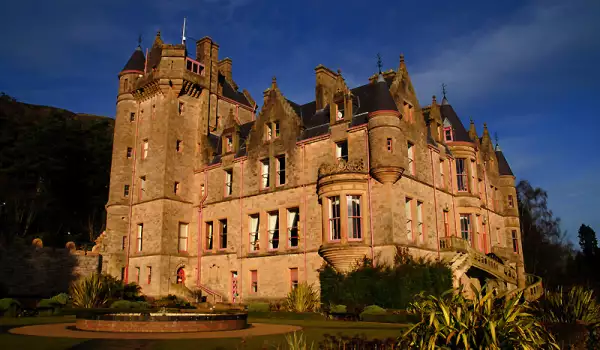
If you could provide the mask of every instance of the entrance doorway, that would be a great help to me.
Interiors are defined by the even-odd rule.
[[[231,274],[231,287],[232,303],[237,303],[239,294],[238,291],[238,275],[237,271],[232,271]]]
[[[179,284],[185,284],[185,271],[183,267],[179,267],[177,271],[177,276],[176,283]]]

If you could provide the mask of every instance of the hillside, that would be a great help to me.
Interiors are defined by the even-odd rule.
[[[74,240],[79,243],[87,242],[103,230],[105,219],[104,206],[107,200],[113,137],[114,120],[106,117],[74,113],[65,109],[21,103],[2,93],[0,97],[0,244],[21,238],[27,241],[35,237],[41,237],[46,245],[63,246],[65,242]]]

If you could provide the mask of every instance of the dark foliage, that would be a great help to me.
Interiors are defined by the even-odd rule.
[[[365,306],[374,304],[384,308],[403,309],[413,300],[413,296],[423,291],[428,294],[439,295],[453,286],[451,272],[446,264],[439,262],[431,262],[420,259],[415,260],[403,251],[399,251],[393,265],[379,264],[374,266],[371,260],[366,258],[352,271],[347,274],[338,273],[329,264],[320,271],[321,297],[321,302],[326,307],[330,305],[346,305],[349,313],[359,314]]]
[[[41,238],[46,246],[64,247],[66,241],[74,241],[80,244],[92,241],[104,228],[105,216],[104,206],[107,200],[111,158],[114,119],[78,114],[55,108],[20,103],[3,93],[0,97],[0,243],[8,243],[17,238],[29,241],[35,237]]]
[[[351,337],[342,335],[341,334],[335,335],[325,334],[323,339],[318,345],[318,349],[327,349],[366,350],[370,350],[374,349],[381,350],[388,350],[400,349],[397,339],[393,338],[383,339],[385,340],[375,339],[367,339],[364,335]]]

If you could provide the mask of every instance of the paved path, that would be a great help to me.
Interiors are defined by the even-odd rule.
[[[296,331],[301,329],[301,327],[290,325],[268,324],[254,323],[248,328],[240,330],[228,331],[197,332],[183,333],[122,333],[100,332],[83,331],[75,329],[75,323],[59,323],[55,324],[51,324],[27,326],[9,329],[9,333],[34,336],[69,338],[98,339],[185,339],[208,338],[241,338],[246,337],[288,333]]]

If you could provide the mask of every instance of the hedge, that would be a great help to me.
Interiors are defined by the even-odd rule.
[[[5,317],[17,317],[21,308],[21,304],[16,300],[11,298],[3,298],[5,299],[0,299],[0,315],[4,316]]]
[[[146,302],[140,301],[118,300],[114,302],[110,305],[111,310],[112,309],[134,309],[139,310],[144,309],[144,310],[149,308],[149,304]]]
[[[248,316],[253,318],[260,319],[274,319],[297,320],[326,320],[325,315],[319,313],[311,312],[300,313],[290,312],[257,312],[249,311]]]
[[[248,304],[248,312],[269,312],[270,310],[270,304],[266,302],[254,302]]]
[[[371,260],[366,258],[353,270],[346,274],[335,271],[331,266],[327,265],[321,270],[319,275],[321,288],[321,302],[325,305],[346,305],[349,313],[360,313],[365,306],[375,304],[387,309],[405,309],[412,300],[414,296],[423,291],[427,294],[439,296],[445,291],[452,288],[452,276],[450,268],[442,262],[432,262],[421,259],[414,259],[405,253],[398,253],[393,265],[380,264],[374,267]]]

